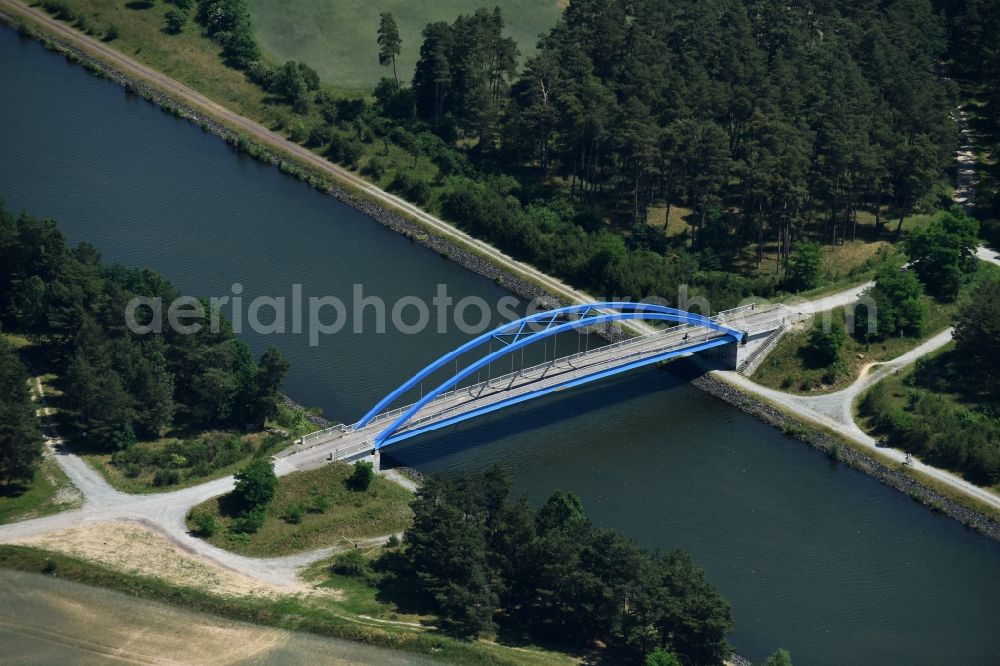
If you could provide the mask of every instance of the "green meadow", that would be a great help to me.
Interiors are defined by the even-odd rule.
[[[507,34],[515,39],[521,52],[521,62],[533,52],[539,34],[547,31],[558,21],[561,11],[559,0],[495,0],[491,2],[471,0],[434,0],[430,2],[412,2],[405,0],[383,0],[376,2],[361,0],[290,0],[283,2],[268,0],[248,0],[256,25],[257,38],[264,52],[277,61],[294,60],[305,62],[316,70],[324,81],[340,88],[371,90],[382,76],[392,76],[391,68],[379,66],[376,41],[380,12],[391,12],[397,22],[402,40],[402,52],[396,63],[400,80],[410,80],[419,54],[422,30],[428,23],[442,20],[452,22],[461,14],[471,14],[481,7],[499,6],[504,17]]]

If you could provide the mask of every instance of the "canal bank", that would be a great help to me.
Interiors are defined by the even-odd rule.
[[[969,528],[995,541],[1000,542],[1000,523],[984,512],[962,503],[952,493],[946,494],[905,472],[905,467],[897,467],[875,458],[844,437],[772,404],[710,372],[692,366],[680,371],[681,376],[688,376],[693,385],[732,406],[772,426],[785,434],[827,454],[831,459],[845,464],[910,497],[917,502],[933,511],[943,513]]]
[[[112,81],[176,116],[197,125],[255,159],[270,165],[351,206],[383,225],[432,250],[465,268],[494,281],[505,289],[527,300],[536,299],[547,308],[574,301],[587,302],[593,299],[528,266],[516,262],[491,246],[421,211],[411,204],[374,186],[345,170],[308,151],[311,166],[279,149],[258,143],[211,114],[201,111],[178,96],[167,93],[148,80],[128,74],[105,57],[98,57],[71,42],[102,46],[95,41],[60,24],[40,11],[13,3],[0,3],[0,22],[41,43],[45,48],[61,54],[71,62],[80,64],[93,74]],[[306,150],[274,134],[276,140],[298,150]],[[186,90],[188,98],[199,97],[194,91]],[[317,160],[325,173],[317,172]],[[438,234],[441,230],[449,234],[448,238]],[[393,211],[386,204],[394,204]]]

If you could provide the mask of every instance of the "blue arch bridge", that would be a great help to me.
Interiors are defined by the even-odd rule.
[[[375,405],[354,424],[335,426],[306,435],[284,455],[310,449],[315,456],[333,460],[356,460],[367,456],[378,467],[380,451],[391,444],[557,391],[595,381],[668,359],[709,350],[726,367],[735,369],[778,337],[788,322],[784,307],[748,305],[709,317],[664,306],[629,302],[600,302],[563,307],[537,313],[505,324],[473,339],[426,366]],[[547,357],[548,342],[561,334],[599,329],[612,330],[627,321],[639,334],[615,342],[562,356]],[[511,362],[531,345],[546,345],[545,362],[492,377],[491,368],[499,362]],[[409,404],[400,404],[408,396],[420,395]]]

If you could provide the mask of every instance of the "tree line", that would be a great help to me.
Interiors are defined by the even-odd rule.
[[[209,325],[192,334],[182,334],[166,326],[162,334],[137,335],[125,325],[126,304],[137,294],[170,303],[180,295],[169,282],[155,272],[104,264],[94,246],[84,242],[70,249],[54,220],[40,220],[26,213],[16,216],[0,205],[0,326],[38,340],[44,348],[53,372],[62,377],[65,405],[76,435],[102,450],[127,449],[139,439],[156,439],[169,429],[180,427],[201,429],[262,424],[277,411],[279,391],[289,364],[273,347],[256,362],[245,343],[237,339],[225,319],[214,333]]]
[[[426,26],[413,81],[417,115],[437,129],[472,141],[474,154],[487,155],[504,170],[531,170],[541,180],[559,176],[572,198],[611,213],[628,229],[644,222],[652,202],[683,203],[696,211],[695,251],[715,245],[707,221],[713,208],[732,209],[725,235],[756,242],[759,262],[765,237],[776,241],[786,262],[792,241],[813,223],[821,224],[819,238],[832,243],[855,237],[858,209],[872,210],[881,231],[883,204],[890,204],[900,219],[930,192],[955,148],[955,124],[948,118],[954,99],[933,68],[948,46],[940,21],[926,0],[785,3],[768,0],[733,1],[573,0],[559,24],[539,40],[538,53],[516,74],[516,45],[501,36],[503,23],[497,10]]]
[[[31,398],[28,385],[29,373],[13,346],[0,337],[0,478],[5,486],[30,482],[33,478],[42,453],[42,438],[36,413],[36,406]]]
[[[935,11],[942,16],[949,39],[948,53],[951,73],[968,87],[967,98],[971,103],[966,106],[977,150],[992,155],[981,166],[981,181],[976,188],[976,214],[983,223],[983,235],[996,248],[1000,248],[1000,178],[995,159],[1000,153],[1000,85],[1000,39],[1000,0],[934,0]]]
[[[482,474],[452,478],[433,476],[420,487],[413,505],[414,521],[404,534],[402,550],[388,552],[373,566],[382,573],[380,585],[390,594],[409,587],[421,606],[438,614],[445,629],[462,636],[503,630],[530,640],[579,649],[602,641],[625,660],[640,661],[658,649],[677,656],[683,664],[719,664],[731,653],[726,637],[733,627],[729,603],[706,581],[702,570],[683,551],[651,552],[616,532],[595,528],[588,519],[577,496],[557,491],[536,511],[523,498],[510,499],[511,480],[503,468],[495,465]]]
[[[330,94],[305,63],[270,64],[254,44],[251,15],[244,0],[199,0],[195,17],[207,35],[222,44],[226,59],[295,113],[286,126],[292,138],[366,174],[404,196],[578,286],[604,294],[673,297],[682,283],[721,309],[746,296],[802,287],[791,270],[800,241],[839,243],[861,234],[900,235],[902,218],[915,209],[929,211],[947,199],[942,183],[956,140],[954,87],[944,83],[934,65],[956,50],[954,23],[928,0],[781,3],[776,0],[637,0],[573,0],[559,23],[539,40],[537,53],[519,67],[519,46],[505,35],[502,13],[486,9],[426,26],[420,45],[403,45],[392,15],[382,14],[378,32],[379,61],[393,72],[376,87],[372,100]],[[691,208],[692,233],[671,237],[646,223],[652,208]],[[396,67],[396,56],[405,48],[420,48],[410,86]],[[777,247],[775,275],[753,276],[770,247]],[[754,247],[749,267],[743,254],[747,247]],[[859,216],[874,218],[874,225],[859,224]]]

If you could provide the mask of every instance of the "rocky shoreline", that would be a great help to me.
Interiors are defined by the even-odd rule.
[[[855,449],[840,443],[836,439],[806,423],[802,422],[706,373],[689,378],[693,385],[745,413],[749,414],[799,440],[907,495],[933,510],[948,516],[992,540],[1000,542],[1000,523],[981,513],[961,505],[915,479]]]

